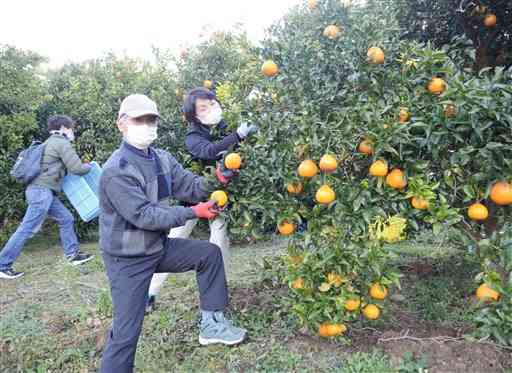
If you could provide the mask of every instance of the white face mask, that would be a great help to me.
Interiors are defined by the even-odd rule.
[[[222,120],[222,115],[223,113],[221,108],[220,105],[216,105],[207,113],[203,116],[198,118],[201,123],[205,125],[211,126],[216,125]]]
[[[150,126],[146,124],[140,125],[127,124],[127,130],[124,137],[127,142],[131,145],[139,149],[143,150],[148,148],[158,137],[157,132],[157,126]]]
[[[70,142],[74,142],[75,138],[74,133],[72,130],[70,131],[67,133],[66,132],[66,136]]]

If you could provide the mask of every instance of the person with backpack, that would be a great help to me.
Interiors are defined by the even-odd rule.
[[[47,119],[47,126],[50,136],[43,144],[32,146],[20,155],[11,173],[18,180],[28,184],[25,193],[28,206],[22,222],[0,252],[0,279],[15,279],[23,276],[24,272],[16,272],[12,267],[13,263],[20,254],[27,240],[37,233],[48,215],[59,224],[60,238],[65,257],[71,265],[79,265],[91,260],[93,256],[80,251],[79,243],[74,228],[74,218],[72,214],[57,197],[57,193],[61,191],[61,181],[67,172],[79,175],[83,175],[89,172],[90,165],[82,163],[71,143],[74,139],[75,120],[65,115],[54,115]]]
[[[231,148],[235,146],[249,135],[257,130],[257,126],[243,123],[233,133],[226,133],[226,124],[222,117],[222,109],[214,93],[203,87],[193,89],[186,95],[183,109],[185,117],[189,124],[188,130],[186,135],[185,144],[188,151],[192,156],[194,161],[199,161],[205,166],[218,164],[223,168],[222,156]],[[219,216],[210,221],[210,242],[219,246],[222,252],[226,273],[229,274],[229,260],[230,256],[229,247],[228,228],[226,220]],[[149,290],[146,312],[152,312],[155,307],[156,298],[160,292],[165,281],[169,275],[168,273],[156,273],[153,277]],[[187,220],[186,225],[171,229],[169,236],[173,238],[188,238],[197,224],[198,219]],[[223,169],[223,174],[232,176],[232,171]],[[213,131],[218,132],[215,136]]]
[[[166,151],[151,146],[158,136],[157,132],[160,118],[156,103],[145,95],[133,94],[122,100],[117,120],[117,127],[123,135],[123,142],[103,166],[103,171],[100,181],[100,247],[110,285],[113,308],[113,322],[104,347],[100,372],[107,373],[132,373],[137,345],[143,323],[148,290],[153,274],[163,272],[178,273],[195,270],[199,292],[200,320],[199,344],[204,345],[216,343],[232,345],[242,342],[245,338],[247,330],[237,327],[225,317],[223,311],[228,303],[228,291],[221,251],[218,246],[206,241],[167,237],[169,229],[185,225],[187,221],[198,218],[213,219],[218,215],[214,201],[200,202],[206,200],[216,183],[185,170],[171,154]],[[190,202],[190,207],[171,205],[170,200]],[[216,174],[217,180],[222,179],[218,168]]]

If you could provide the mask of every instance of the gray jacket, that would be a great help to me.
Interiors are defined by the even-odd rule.
[[[82,163],[71,143],[64,135],[54,134],[47,139],[41,166],[42,173],[31,182],[31,185],[43,186],[57,192],[61,191],[61,183],[63,178],[67,172],[79,175],[83,175],[89,172],[90,166]]]
[[[163,249],[164,241],[170,228],[181,226],[188,220],[196,218],[192,208],[180,206],[170,206],[169,202],[170,198],[192,203],[200,202],[208,197],[210,186],[205,179],[185,170],[174,157],[164,150],[149,148],[149,155],[124,142],[119,149],[114,152],[104,165],[100,185],[100,248],[109,254],[122,257],[151,255]]]

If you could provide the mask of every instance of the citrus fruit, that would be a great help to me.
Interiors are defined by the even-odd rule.
[[[479,301],[498,301],[500,294],[496,291],[484,283],[479,286],[476,291],[476,295]]]
[[[490,197],[493,202],[499,205],[507,205],[512,204],[512,185],[506,181],[499,181],[492,186],[490,193]]]
[[[224,162],[225,167],[232,170],[241,168],[241,156],[237,153],[230,153],[225,157]]]
[[[298,168],[298,175],[305,178],[310,178],[314,177],[317,173],[318,172],[318,168],[314,161],[310,160],[306,160],[302,161]]]
[[[319,165],[321,171],[329,173],[335,171],[337,167],[337,161],[335,157],[331,155],[327,154],[324,154],[320,160]]]
[[[346,299],[344,306],[347,311],[353,311],[357,310],[360,306],[361,302],[360,299],[348,299],[347,301]]]
[[[322,185],[317,191],[315,195],[315,197],[316,201],[322,204],[328,204],[332,202],[336,199],[336,195],[335,193],[330,186],[326,185]]]
[[[210,200],[211,200],[215,201],[218,206],[221,207],[225,206],[228,200],[228,196],[227,196],[226,192],[225,192],[221,190],[216,190],[218,191],[214,191],[210,196]]]
[[[291,288],[294,289],[304,289],[304,281],[302,277],[298,277],[298,278],[294,280],[291,284]]]
[[[485,16],[484,20],[484,24],[485,26],[490,28],[495,26],[497,22],[497,18],[496,15],[492,14],[489,14]]]
[[[287,191],[291,194],[299,194],[303,191],[303,187],[302,183],[298,182],[294,182],[292,183],[288,183],[287,186]]]
[[[413,197],[411,200],[411,202],[412,206],[416,209],[423,210],[428,209],[429,205],[429,202],[426,200],[419,197]]]
[[[383,64],[385,59],[385,57],[384,53],[382,49],[378,47],[372,47],[368,49],[367,54],[368,60],[373,64]]]
[[[404,189],[407,184],[407,180],[403,172],[399,169],[393,169],[386,177],[386,182],[391,188],[398,189]]]
[[[367,319],[372,320],[378,319],[380,315],[380,311],[378,307],[376,305],[372,304],[369,304],[363,308],[363,314]]]
[[[295,230],[295,225],[286,221],[278,225],[278,230],[281,235],[285,235],[285,236],[293,234]]]
[[[429,83],[427,87],[429,92],[435,95],[439,95],[445,91],[446,87],[446,83],[443,79],[436,77],[434,77]]]
[[[486,206],[480,203],[474,203],[469,207],[468,211],[468,215],[470,219],[477,221],[479,221],[487,219],[488,215],[488,210]]]
[[[382,160],[378,160],[374,162],[373,162],[369,170],[370,175],[377,177],[383,177],[387,175],[388,173],[388,166],[386,161]]]
[[[268,60],[264,62],[261,68],[262,73],[267,77],[272,77],[278,74],[279,70],[277,65],[274,61],[270,60]]]
[[[336,39],[341,31],[341,30],[338,26],[334,25],[330,25],[326,27],[323,32],[323,36],[324,36],[330,39]]]
[[[452,118],[456,116],[457,114],[457,107],[453,104],[447,104],[444,106],[444,110],[443,110],[445,118]]]
[[[370,291],[370,296],[375,299],[379,300],[383,300],[387,297],[388,293],[388,291],[386,287],[377,283],[375,283],[371,286]]]
[[[373,154],[373,145],[371,141],[367,140],[363,140],[359,145],[358,147],[358,151],[361,153],[369,155]]]

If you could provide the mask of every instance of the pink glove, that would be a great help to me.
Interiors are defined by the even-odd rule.
[[[213,201],[207,201],[209,202],[204,202],[198,203],[198,204],[191,207],[191,208],[194,212],[197,218],[213,219],[214,218],[218,215],[218,211],[215,208],[215,202]]]
[[[217,167],[215,173],[217,178],[221,184],[225,185],[229,183],[230,179],[223,175],[223,174],[220,163]]]

